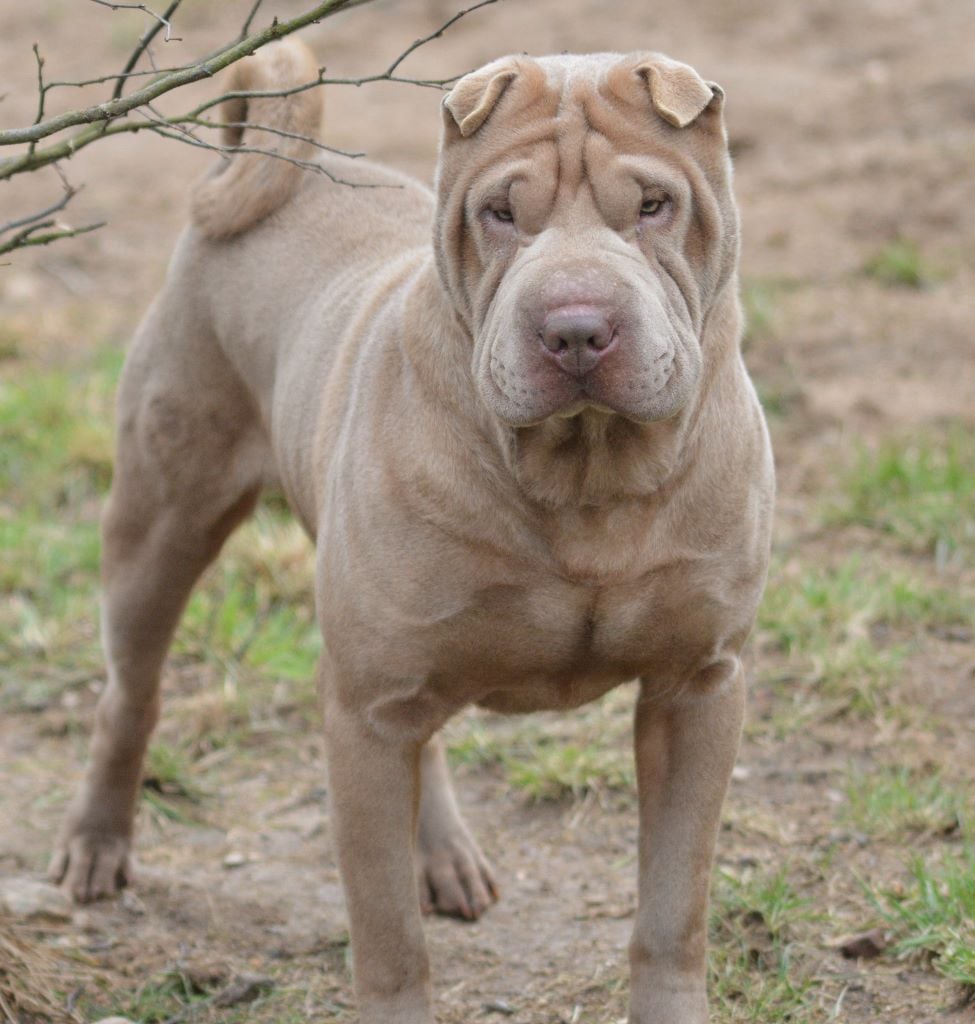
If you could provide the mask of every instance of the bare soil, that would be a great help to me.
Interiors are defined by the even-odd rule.
[[[742,278],[769,296],[769,310],[754,312],[746,359],[770,403],[780,483],[777,544],[782,557],[825,561],[880,545],[890,564],[927,574],[930,566],[853,528],[829,534],[819,520],[820,503],[854,444],[975,419],[975,201],[975,6],[951,0],[823,0],[795,5],[756,0],[645,3],[630,0],[507,0],[467,18],[411,59],[406,70],[431,78],[458,73],[507,52],[654,48],[689,62],[725,87],[743,226]],[[314,1021],[352,1019],[343,907],[331,846],[319,734],[296,715],[287,731],[256,731],[239,756],[210,755],[198,825],[144,814],[138,839],[140,884],[117,901],[84,909],[68,924],[49,926],[43,938],[77,951],[111,991],[130,990],[178,963],[225,979],[235,972],[272,974],[295,1014]],[[786,736],[775,726],[786,659],[756,642],[749,657],[754,686],[750,721],[727,808],[718,861],[730,873],[786,864],[818,913],[796,932],[796,957],[819,984],[802,1020],[906,1023],[972,1019],[972,1009],[951,1009],[957,995],[922,964],[896,960],[846,961],[834,950],[835,939],[871,924],[860,884],[900,877],[905,849],[845,832],[836,817],[850,767],[899,756],[921,765],[928,758],[964,781],[974,762],[975,650],[970,631],[955,638],[928,636],[904,665],[903,693],[924,715],[908,726],[851,716],[815,718]],[[479,924],[431,919],[428,930],[442,1020],[613,1021],[625,1016],[625,949],[634,906],[636,811],[625,793],[533,804],[491,765],[460,768],[461,801],[498,874],[504,898]],[[26,358],[51,366],[103,343],[122,345],[160,282],[194,182],[213,157],[146,135],[97,144],[67,165],[71,180],[87,186],[71,209],[70,221],[109,220],[101,232],[18,257],[0,272],[0,300],[7,327],[31,338]],[[0,721],[0,874],[40,876],[69,790],[82,768],[98,685],[77,687],[74,707],[10,713]],[[134,35],[115,28],[125,15],[62,0],[0,1],[4,124],[28,123],[34,115],[32,42],[40,40],[50,77],[70,78],[119,66]],[[439,94],[409,86],[332,90],[327,97],[326,142],[360,150],[429,180],[435,163]],[[304,35],[335,75],[372,73],[461,6],[449,0],[386,0],[326,21]],[[189,3],[180,41],[156,47],[159,60],[172,63],[235,32],[247,3]],[[863,272],[869,261],[890,242],[912,239],[933,276],[928,288],[887,287]],[[54,174],[0,189],[0,221],[58,195]],[[221,682],[204,668],[174,663],[165,688],[173,699]],[[950,577],[970,589],[970,565]]]

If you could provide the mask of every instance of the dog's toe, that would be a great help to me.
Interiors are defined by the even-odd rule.
[[[498,894],[492,870],[474,842],[465,836],[457,836],[432,849],[419,851],[421,906],[425,913],[436,913],[475,921],[497,900]]]
[[[85,903],[113,895],[130,882],[131,874],[128,839],[118,836],[102,836],[76,835],[69,838],[61,849],[55,852],[49,868],[49,877],[61,886],[76,902]]]

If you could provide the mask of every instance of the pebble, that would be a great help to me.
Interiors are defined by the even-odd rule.
[[[52,885],[30,879],[8,878],[0,880],[0,907],[14,918],[25,919],[40,917],[67,922],[72,919],[74,909],[70,898],[60,889]]]

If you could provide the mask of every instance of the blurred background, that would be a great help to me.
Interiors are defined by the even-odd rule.
[[[770,419],[780,481],[775,550],[767,595],[748,655],[753,690],[743,749],[729,799],[714,880],[712,982],[715,1022],[970,1020],[975,982],[975,830],[972,826],[975,690],[975,6],[959,0],[688,0],[503,0],[473,13],[407,59],[402,72],[427,79],[460,74],[504,53],[655,49],[687,62],[724,87],[743,229],[741,272],[746,357]],[[139,828],[140,886],[113,903],[78,911],[29,903],[24,885],[40,878],[65,802],[80,772],[103,670],[97,641],[97,515],[112,473],[112,396],[127,339],[161,282],[195,182],[215,156],[144,134],[100,141],[62,165],[72,185],[85,188],[59,217],[70,225],[107,221],[99,231],[0,259],[0,754],[0,1019],[89,1020],[117,1011],[134,1020],[353,1020],[344,917],[331,848],[313,681],[316,646],[308,545],[279,500],[269,498],[194,596],[165,677],[165,715],[151,752]],[[504,900],[478,925],[428,924],[442,1021],[603,1022],[625,1018],[625,949],[635,902],[635,807],[629,742],[631,689],[572,715],[505,720],[472,713],[450,725],[451,751],[469,820],[498,869]],[[78,0],[0,1],[0,128],[31,124],[37,111],[35,41],[49,82],[116,72],[147,27],[147,14]],[[438,92],[405,84],[328,89],[323,140],[432,179],[440,121]],[[331,77],[371,75],[465,6],[455,0],[379,0],[303,31]],[[177,65],[236,36],[251,0],[187,0],[174,19],[174,39],[152,45],[159,66]],[[0,185],[0,223],[46,206],[62,193],[50,168]],[[105,85],[50,93],[47,113],[104,99]],[[158,105],[172,113],[218,92],[216,81],[176,92]],[[246,972],[264,979],[239,1006],[215,1003]],[[267,0],[256,23],[309,10],[312,4]]]

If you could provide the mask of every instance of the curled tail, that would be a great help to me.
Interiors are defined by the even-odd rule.
[[[228,126],[221,129],[222,145],[254,147],[276,152],[278,157],[249,152],[237,154],[196,186],[191,203],[191,217],[204,236],[215,239],[227,238],[244,231],[283,205],[295,191],[302,168],[288,160],[311,160],[316,149],[309,141],[291,136],[317,136],[323,107],[320,87],[284,96],[226,99],[221,108],[223,120]],[[290,38],[269,45],[233,65],[227,92],[283,90],[318,79],[318,64],[306,45]],[[238,126],[242,123],[270,128],[272,132]]]

